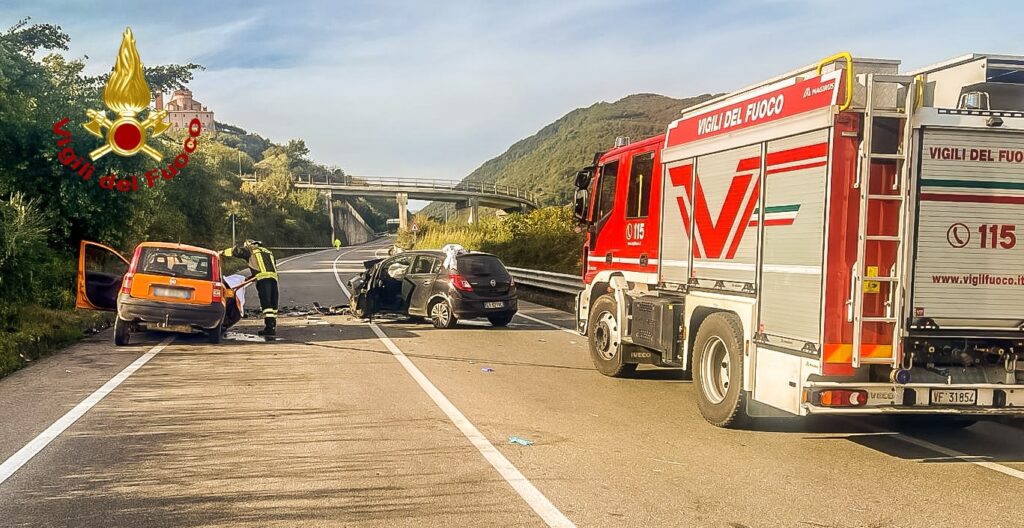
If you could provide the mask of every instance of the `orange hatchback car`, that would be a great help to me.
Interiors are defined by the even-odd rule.
[[[144,329],[179,332],[204,332],[212,343],[220,342],[223,330],[241,319],[241,307],[232,289],[226,286],[221,275],[219,254],[205,248],[173,243],[145,242],[137,246],[130,262],[111,248],[95,242],[83,241],[80,247],[76,301],[77,308],[117,312],[114,328],[115,345],[128,345],[132,332]]]

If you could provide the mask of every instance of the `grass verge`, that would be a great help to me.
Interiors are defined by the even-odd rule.
[[[33,361],[79,340],[89,333],[107,327],[112,320],[112,314],[85,310],[57,310],[30,305],[18,307],[0,307],[0,369],[1,378]]]

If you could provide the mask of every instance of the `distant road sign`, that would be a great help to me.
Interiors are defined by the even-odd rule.
[[[386,219],[386,225],[400,225],[400,219],[394,218],[390,219]]]

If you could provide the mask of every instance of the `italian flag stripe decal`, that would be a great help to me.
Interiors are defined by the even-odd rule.
[[[921,179],[921,185],[927,187],[961,188],[964,189],[989,189],[1012,190],[1024,190],[1024,182],[992,181],[966,180],[925,179]]]
[[[773,226],[792,225],[796,218],[801,204],[787,204],[789,205],[770,206],[766,207],[764,213],[764,226]],[[751,216],[748,225],[750,227],[758,226],[758,220],[759,210],[756,209]]]
[[[922,187],[942,188],[948,192],[935,192],[921,191],[921,201],[1016,204],[1024,204],[1024,196],[1013,192],[1016,191],[1024,191],[1024,182],[939,179],[921,179]],[[989,190],[994,192],[983,194],[973,194],[969,192],[979,190]]]

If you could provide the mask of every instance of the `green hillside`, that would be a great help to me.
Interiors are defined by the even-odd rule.
[[[625,135],[635,141],[662,133],[670,122],[680,116],[680,110],[711,98],[710,94],[684,99],[677,99],[655,94],[634,94],[612,103],[600,102],[585,108],[576,109],[541,129],[537,133],[514,144],[504,153],[484,163],[464,179],[474,181],[496,182],[539,192],[545,205],[569,203],[572,195],[572,183],[575,172],[592,161],[595,152],[606,150],[612,146],[616,137]],[[432,216],[443,216],[443,204],[433,203],[422,211]]]

